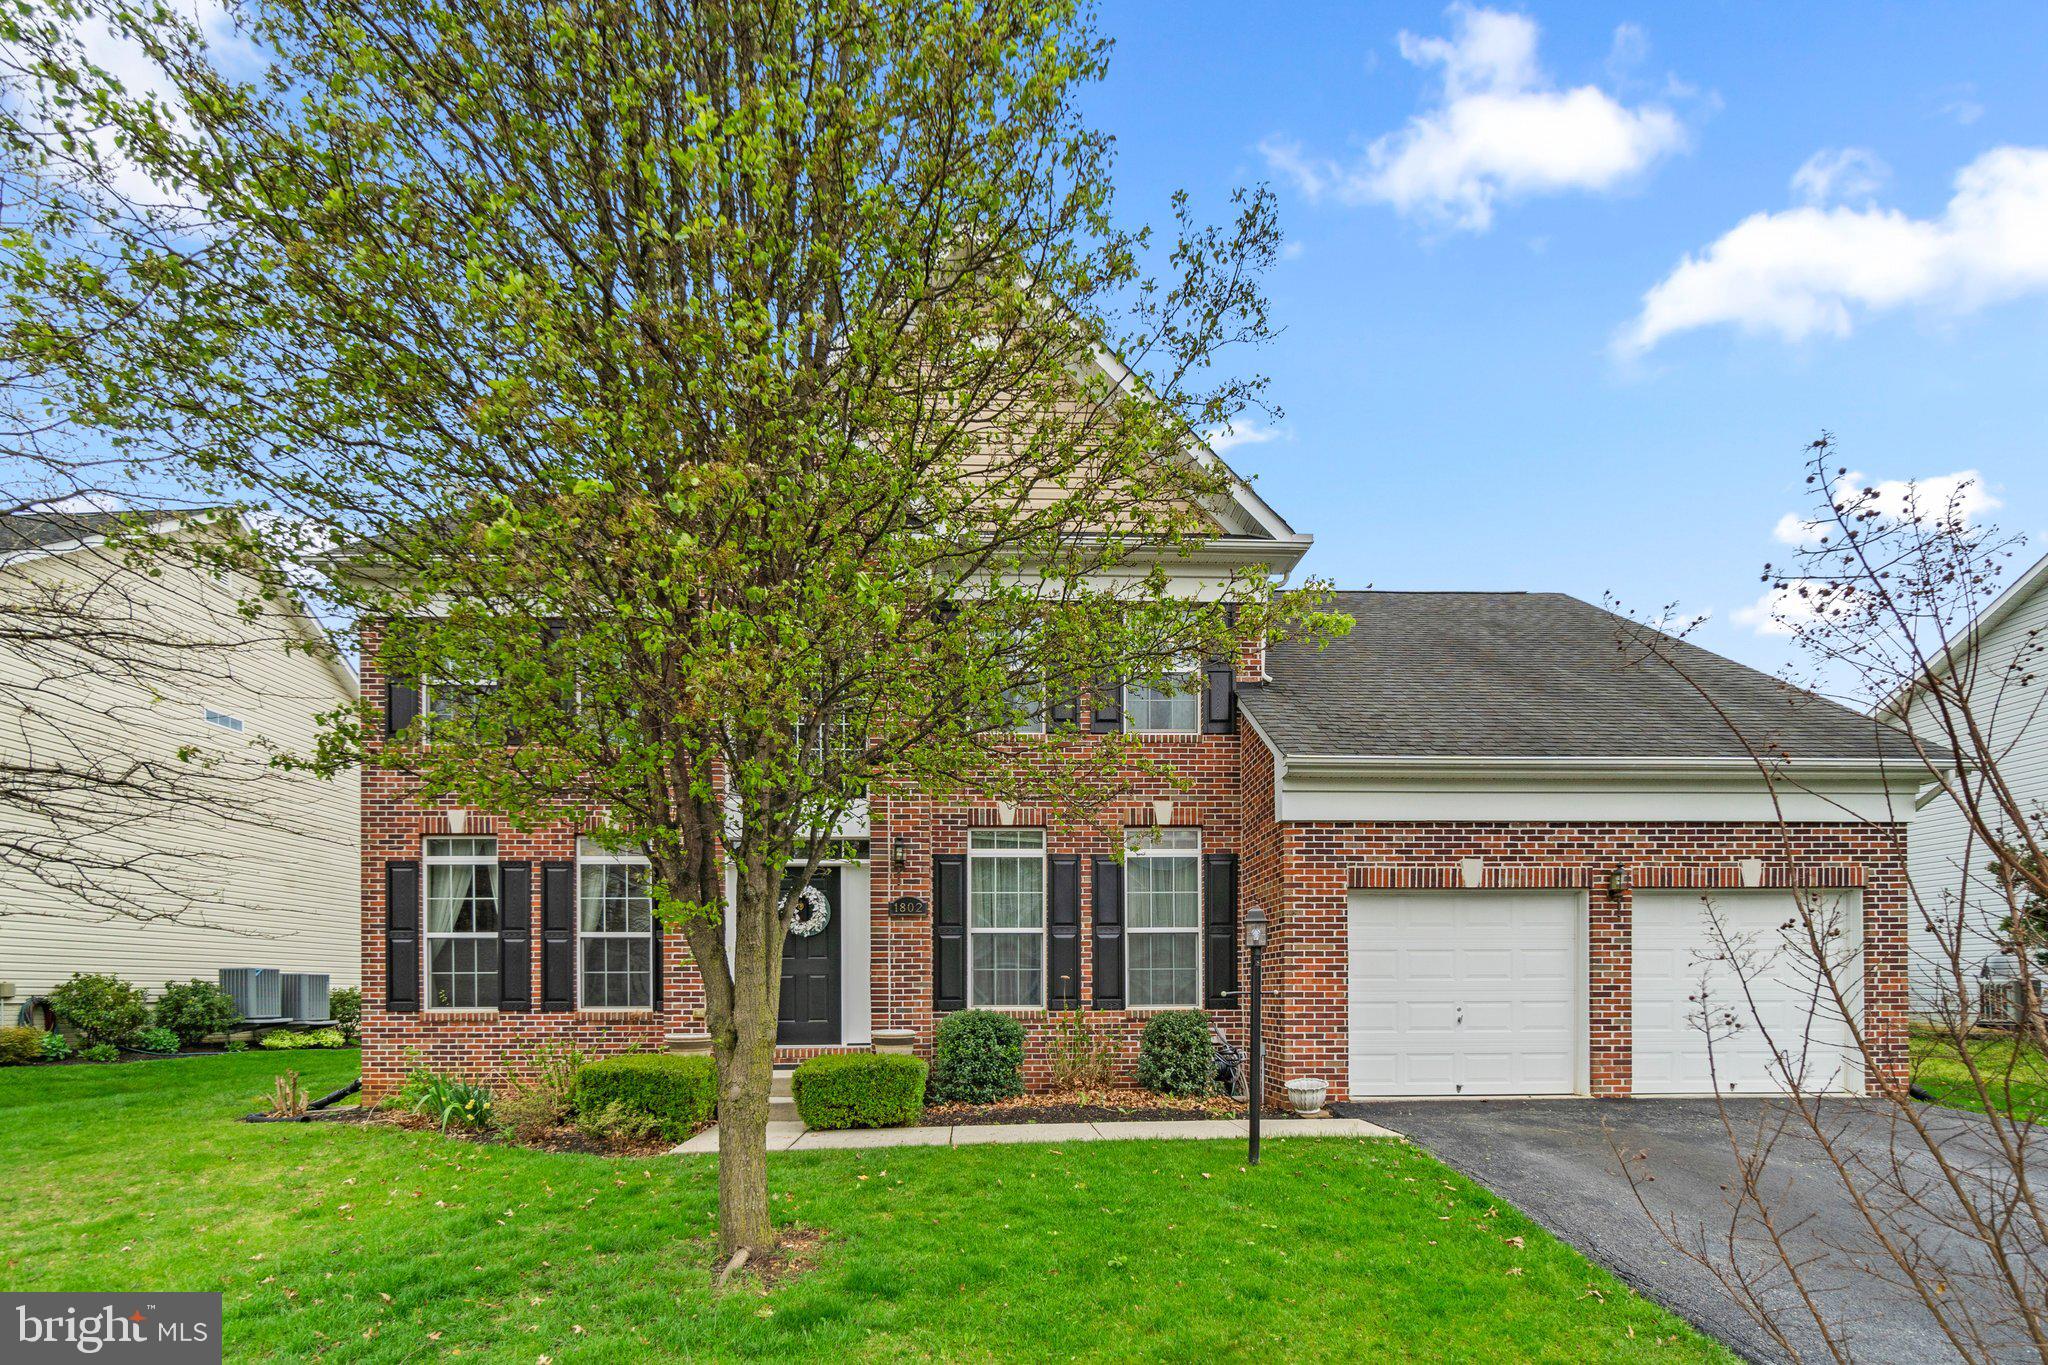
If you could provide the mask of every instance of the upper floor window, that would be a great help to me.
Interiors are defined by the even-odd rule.
[[[969,1006],[1039,1008],[1043,1005],[1045,920],[1047,882],[1043,831],[1004,829],[970,831],[968,852]]]
[[[583,1008],[651,1008],[653,972],[656,968],[649,864],[636,853],[614,853],[587,839],[579,847],[580,1002]]]
[[[214,708],[206,705],[202,709],[204,723],[235,733],[243,733],[245,726],[244,721],[238,716]]]
[[[1200,732],[1202,671],[1199,660],[1183,656],[1172,661],[1165,670],[1160,684],[1130,683],[1124,687],[1125,727],[1128,732],[1191,734]]]
[[[450,679],[433,679],[422,686],[422,711],[427,720],[429,735],[436,724],[464,721],[474,716],[482,702],[493,689],[489,685]]]
[[[428,958],[429,1005],[439,1008],[496,1008],[499,998],[499,914],[496,840],[489,837],[448,837],[426,839],[424,860],[427,876],[425,952]]]
[[[1165,828],[1134,833],[1128,838],[1126,859],[1127,999],[1130,1008],[1199,1007],[1202,917],[1200,871],[1200,831],[1186,828]]]

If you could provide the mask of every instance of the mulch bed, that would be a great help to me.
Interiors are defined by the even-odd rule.
[[[1175,1098],[1135,1089],[1119,1090],[1036,1093],[983,1105],[953,1103],[928,1106],[921,1121],[928,1125],[982,1125],[1104,1121],[1199,1120],[1245,1117],[1248,1111],[1242,1103],[1225,1097]]]
[[[365,1106],[352,1105],[307,1112],[293,1116],[262,1113],[254,1113],[242,1116],[240,1121],[248,1123],[301,1123],[367,1121],[376,1117],[376,1111]]]
[[[445,1136],[485,1144],[503,1144],[550,1152],[633,1158],[656,1156],[667,1153],[677,1144],[663,1137],[593,1137],[569,1125],[560,1125],[531,1140],[519,1140],[502,1130],[479,1132],[450,1126]],[[373,1111],[375,1121],[411,1131],[440,1133],[438,1121],[400,1109],[381,1109]]]

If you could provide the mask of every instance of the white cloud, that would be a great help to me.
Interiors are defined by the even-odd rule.
[[[74,21],[69,32],[84,60],[106,72],[130,98],[152,97],[164,104],[176,129],[189,131],[172,82],[159,64],[131,39],[114,31],[94,14]],[[228,0],[172,0],[172,9],[193,23],[209,51],[230,68],[250,62],[256,51],[238,29]],[[119,150],[112,127],[102,127],[95,132],[91,140],[108,171],[111,187],[124,196],[143,203],[167,201],[176,207],[194,207],[186,196],[158,185]]]
[[[1805,580],[1794,580],[1781,587],[1774,586],[1761,595],[1754,603],[1737,608],[1730,613],[1731,620],[1764,635],[1787,636],[1793,634],[1796,626],[1810,623],[1818,619],[1815,596],[1802,595],[1802,590],[1814,592],[1819,590]]]
[[[1441,68],[1441,99],[1398,131],[1379,138],[1349,162],[1308,154],[1296,140],[1270,136],[1259,145],[1270,168],[1312,201],[1328,196],[1346,204],[1385,203],[1401,212],[1476,232],[1489,228],[1498,203],[1536,195],[1615,189],[1685,143],[1684,129],[1671,109],[1653,103],[1631,108],[1591,84],[1559,90],[1543,71],[1537,57],[1538,26],[1526,16],[1456,4],[1449,9],[1456,31],[1448,38],[1399,35],[1400,52],[1412,65]],[[1639,49],[1640,33],[1616,33],[1617,50]]]
[[[1247,421],[1216,429],[1204,434],[1204,442],[1214,454],[1221,456],[1238,447],[1264,444],[1282,438],[1284,434],[1280,428]]]
[[[1974,527],[1982,516],[2003,506],[2002,501],[1987,489],[1979,472],[1972,469],[1911,480],[1889,480],[1872,483],[1860,471],[1843,474],[1838,484],[1845,496],[1857,496],[1868,490],[1873,495],[1869,509],[1885,520],[1900,521],[1917,517],[1941,524],[1953,519],[1960,531]],[[1815,521],[1789,512],[1774,527],[1773,536],[1781,542],[1795,547],[1815,544],[1821,536],[1838,533],[1833,523]]]
[[[1799,167],[1791,179],[1791,189],[1802,202],[1816,206],[1844,202],[1869,202],[1889,177],[1890,169],[1872,150],[1849,147],[1818,151]]]
[[[1674,333],[1723,324],[1796,342],[1816,334],[1847,336],[1859,315],[1920,304],[1965,312],[2048,288],[2048,148],[2000,147],[1984,154],[1957,173],[1954,194],[1938,218],[1915,219],[1893,209],[1808,206],[1752,215],[1697,255],[1690,255],[1644,296],[1642,311],[1618,336],[1615,349],[1624,357],[1643,354]]]

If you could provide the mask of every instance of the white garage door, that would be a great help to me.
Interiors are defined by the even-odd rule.
[[[1573,892],[1354,892],[1349,903],[1349,1086],[1352,1096],[1569,1094],[1577,1089],[1579,1045],[1584,1030],[1578,953],[1581,898]]]
[[[1861,1068],[1839,1008],[1820,988],[1820,974],[1791,892],[1781,891],[1715,892],[1708,903],[1699,892],[1637,892],[1633,898],[1633,1090],[1637,1095],[1737,1094],[1783,1092],[1789,1075],[1798,1075],[1802,1090],[1861,1090]],[[1826,900],[1820,917],[1838,929],[1830,952],[1844,980],[1861,983],[1861,903],[1855,893],[1835,893]],[[1850,1005],[1860,1010],[1860,987]]]

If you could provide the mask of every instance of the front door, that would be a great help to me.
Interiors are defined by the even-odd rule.
[[[803,904],[799,905],[784,944],[777,1042],[786,1045],[831,1045],[840,1042],[840,951],[841,869],[823,868],[814,877]]]

